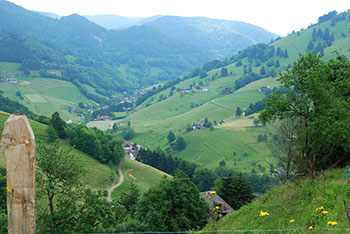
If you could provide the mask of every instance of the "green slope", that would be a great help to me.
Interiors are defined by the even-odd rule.
[[[151,186],[159,182],[164,176],[173,178],[169,175],[150,166],[144,164],[137,161],[134,161],[126,157],[123,164],[124,183],[119,187],[113,191],[112,195],[112,199],[115,200],[119,198],[121,194],[128,191],[129,189],[128,185],[133,181],[138,187],[142,193],[147,191]]]
[[[225,217],[219,222],[213,222],[203,229],[208,231],[219,230],[257,230],[253,232],[263,233],[267,230],[283,229],[279,232],[288,233],[308,233],[308,227],[313,226],[313,232],[320,233],[349,233],[349,230],[343,229],[350,229],[350,224],[345,215],[344,200],[350,201],[350,193],[345,178],[345,169],[338,169],[325,172],[325,177],[321,176],[314,180],[304,179],[296,183],[290,182],[285,185],[274,188],[262,197],[248,205],[244,206],[237,211]],[[334,227],[328,224],[330,220],[339,223]],[[268,216],[259,216],[261,211],[270,213]],[[325,208],[320,211],[315,210],[322,206]],[[322,211],[327,211],[327,214],[322,214]],[[293,219],[295,223],[289,223]]]
[[[59,146],[77,156],[83,162],[85,173],[81,181],[88,187],[93,189],[106,190],[115,184],[119,181],[119,176],[117,172],[117,166],[111,167],[105,164],[102,164],[90,156],[72,147],[67,140],[59,140]],[[136,178],[136,183],[142,192],[146,191],[150,187],[161,179],[165,175],[170,176],[152,167],[129,159],[125,159],[123,169],[126,178],[126,182],[112,194],[114,198],[119,197],[126,187],[127,190],[127,183],[131,181],[130,174]],[[48,138],[46,130],[47,126],[43,124],[30,120],[29,120],[35,135],[38,144],[38,140],[44,144],[48,144],[47,141]],[[9,114],[0,111],[0,133],[2,133],[5,122],[9,116]],[[5,157],[0,153],[0,167],[5,167]]]
[[[300,53],[304,53],[307,48],[308,43],[312,38],[313,30],[325,32],[327,27],[334,40],[331,46],[324,48],[325,55],[324,60],[334,56],[333,50],[341,50],[345,55],[350,56],[350,35],[349,31],[350,23],[348,19],[350,13],[345,13],[345,20],[337,22],[335,26],[331,26],[330,21],[315,25],[307,29],[276,41],[268,45],[288,52],[288,57],[276,55],[257,65],[257,60],[246,58],[241,59],[242,65],[238,66],[237,61],[225,66],[228,70],[228,77],[219,77],[221,68],[209,71],[207,77],[200,79],[198,76],[184,81],[177,84],[172,96],[169,88],[149,98],[138,107],[139,111],[130,114],[122,123],[130,122],[137,134],[134,140],[140,144],[153,149],[158,147],[165,149],[169,147],[166,137],[170,130],[178,136],[183,136],[188,146],[183,152],[176,153],[176,155],[213,169],[217,166],[219,161],[232,159],[232,152],[238,152],[246,150],[249,156],[241,159],[239,163],[231,161],[228,166],[245,171],[251,169],[250,164],[255,162],[267,165],[265,161],[272,161],[268,148],[262,144],[257,144],[256,139],[259,134],[269,134],[270,130],[262,128],[253,128],[253,119],[239,119],[234,116],[236,108],[246,109],[250,104],[262,100],[265,95],[257,89],[265,86],[276,87],[278,83],[276,78],[268,77],[251,83],[228,95],[223,95],[223,90],[229,87],[234,88],[234,81],[243,76],[244,65],[248,68],[251,64],[252,71],[258,74],[263,65],[268,72],[273,69],[278,73],[291,65]],[[206,117],[212,121],[224,120],[225,124],[215,128],[212,132],[201,132],[193,131],[189,133],[185,132],[187,124],[191,125]],[[207,89],[207,92],[198,90],[187,94],[177,90],[190,86],[192,84]],[[267,66],[272,61],[279,61],[280,67]],[[110,128],[113,123],[106,123],[105,128]],[[319,37],[314,43],[324,42]],[[254,150],[250,146],[259,145]]]
[[[72,107],[77,107],[79,102],[88,103],[92,103],[92,101],[81,94],[78,88],[69,82],[55,79],[40,78],[33,74],[29,77],[25,77],[20,73],[15,73],[20,65],[16,63],[6,63],[2,62],[0,65],[0,72],[4,72],[4,77],[8,78],[13,77],[19,82],[17,83],[0,83],[0,88],[3,92],[3,96],[7,97],[24,105],[35,113],[50,116],[56,111],[58,111],[63,119],[71,118],[75,122],[82,120],[80,116],[73,115],[69,112]],[[22,95],[23,99],[16,95],[18,90]]]
[[[119,178],[116,172],[117,168],[115,165],[112,169],[107,165],[101,164],[90,156],[78,150],[73,148],[66,140],[59,140],[59,144],[63,149],[68,150],[73,150],[70,152],[80,158],[83,163],[84,167],[86,171],[84,177],[83,175],[82,181],[89,187],[95,189],[99,189],[103,190],[107,189],[118,181]],[[46,131],[47,126],[43,124],[30,120],[30,123],[34,133],[36,140],[36,144],[39,141],[44,144],[48,144],[47,139],[48,137]],[[5,122],[9,116],[9,114],[0,111],[0,132],[2,133]],[[0,151],[0,166],[5,168],[5,159]],[[112,174],[113,180],[109,179]]]

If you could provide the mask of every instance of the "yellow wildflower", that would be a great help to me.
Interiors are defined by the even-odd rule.
[[[309,226],[309,228],[307,229],[312,230],[313,228],[313,226]]]
[[[316,211],[320,211],[324,209],[324,208],[325,207],[321,206],[317,208],[316,207]]]
[[[329,220],[328,225],[330,225],[334,226],[338,224],[338,223],[334,221],[330,221]]]
[[[324,211],[321,213],[325,214],[328,214],[328,211]]]
[[[11,188],[9,187],[7,187],[7,192],[10,193],[11,192]]]
[[[259,217],[260,216],[268,216],[270,214],[267,212],[260,211]]]
[[[292,219],[291,218],[290,223],[294,223],[295,221],[296,220]]]
[[[215,209],[218,210],[221,208],[218,206],[216,206]]]

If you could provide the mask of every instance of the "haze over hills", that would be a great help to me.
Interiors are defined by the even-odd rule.
[[[248,46],[259,41],[257,38],[262,38],[265,43],[277,36],[262,29],[247,24],[246,35],[239,36],[244,30],[239,31],[234,28],[234,24],[220,28],[220,34],[213,32],[207,32],[199,28],[200,25],[207,25],[209,29],[215,27],[223,21],[208,20],[204,18],[188,19],[181,17],[154,17],[142,20],[144,24],[127,28],[122,30],[108,30],[88,20],[84,16],[74,15],[58,18],[55,14],[45,13],[44,14],[30,11],[9,2],[0,0],[0,30],[16,33],[36,41],[62,54],[65,60],[63,64],[55,64],[56,61],[37,59],[38,68],[46,69],[55,68],[68,75],[64,79],[72,81],[74,76],[81,83],[111,91],[124,91],[131,87],[147,85],[174,78],[190,71],[208,61],[217,58],[222,58]],[[177,27],[177,34],[166,31],[164,25],[169,24],[171,19],[173,27]],[[225,52],[218,52],[224,49],[222,45],[228,46]],[[194,33],[192,38],[188,33],[189,29]],[[68,64],[76,70],[72,73],[72,69],[68,68]],[[99,72],[93,72],[90,68],[92,67]],[[18,62],[24,62],[19,59],[14,59]],[[66,61],[67,56],[72,59]],[[40,49],[36,54],[42,53]],[[252,34],[256,35],[252,40]]]

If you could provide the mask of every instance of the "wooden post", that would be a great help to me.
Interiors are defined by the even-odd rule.
[[[346,214],[347,219],[348,217],[349,223],[350,221],[350,209],[347,201],[345,200],[344,199],[344,203]]]
[[[6,158],[7,180],[7,199],[8,221],[8,233],[25,234],[35,234],[35,155],[36,151],[34,135],[32,129],[26,116],[22,114],[12,114],[5,123],[0,146],[3,153]]]

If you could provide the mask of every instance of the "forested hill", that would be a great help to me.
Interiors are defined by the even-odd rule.
[[[220,27],[222,35],[215,32],[206,32],[199,28],[199,21],[205,23],[211,30],[222,21],[216,21],[200,18],[187,19],[179,17],[153,17],[154,23],[129,28],[122,30],[108,30],[90,21],[82,16],[74,15],[58,18],[47,17],[40,13],[30,11],[4,0],[0,0],[0,29],[40,44],[34,54],[39,54],[48,48],[60,54],[65,61],[58,63],[50,58],[39,56],[31,59],[40,64],[40,69],[55,69],[66,73],[65,79],[72,81],[76,79],[81,83],[113,91],[124,91],[128,87],[143,86],[174,78],[199,66],[208,61],[218,57],[222,57],[223,53],[218,51],[226,51],[231,54],[252,44],[258,42],[257,38],[263,38],[264,42],[270,41],[275,35],[261,29],[256,30],[252,25],[246,30],[248,35],[238,38],[231,35],[235,34],[241,34],[245,31],[235,29],[233,24]],[[10,56],[12,60],[23,62],[23,57],[21,49],[17,58],[13,58],[16,53],[6,51],[1,61],[10,61],[5,59]],[[174,19],[172,25],[179,31],[176,35],[164,29],[163,25],[169,23],[169,19]],[[185,32],[190,27],[193,36]],[[247,32],[254,32],[255,38]],[[192,22],[196,22],[195,26],[189,26]],[[5,44],[6,40],[2,39],[1,43]],[[231,44],[235,44],[234,49]]]

